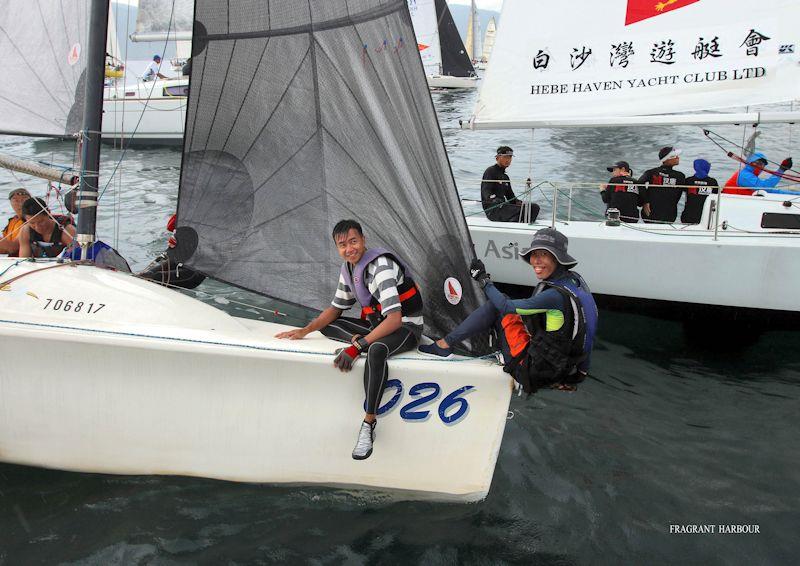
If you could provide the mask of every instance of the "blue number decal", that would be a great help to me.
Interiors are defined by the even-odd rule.
[[[439,406],[438,412],[441,419],[445,424],[452,424],[458,421],[467,413],[469,406],[466,399],[459,397],[459,395],[466,393],[474,388],[474,386],[468,385],[455,390],[444,398]],[[458,404],[458,408],[454,412],[449,415],[446,414],[451,407]]]
[[[413,401],[402,408],[400,412],[401,419],[409,420],[421,420],[426,419],[429,415],[429,410],[417,411],[412,410],[425,404],[433,400],[438,397],[441,391],[441,387],[438,384],[431,382],[415,384],[409,391],[409,395],[413,397],[419,396],[421,391],[431,388],[431,393]]]
[[[396,392],[392,398],[384,405],[378,408],[377,415],[382,415],[392,409],[398,402],[402,396],[403,388],[402,382],[397,379],[391,379],[387,381],[384,391],[392,387],[396,388]],[[367,411],[366,402],[366,398],[364,404],[364,410]]]

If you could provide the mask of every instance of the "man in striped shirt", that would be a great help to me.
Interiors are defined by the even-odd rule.
[[[364,373],[364,385],[367,409],[352,456],[356,460],[366,459],[371,455],[374,442],[377,410],[388,378],[388,358],[392,355],[416,348],[423,329],[423,305],[421,296],[408,268],[394,252],[380,248],[367,249],[361,225],[356,220],[342,220],[334,227],[332,235],[338,251],[343,260],[336,292],[330,306],[304,328],[278,333],[277,338],[300,339],[312,332],[319,330],[328,337],[348,342],[351,346],[337,350],[333,364],[342,371],[350,371],[355,361],[362,353],[367,355]],[[357,302],[362,306],[362,317],[358,319],[340,316]]]

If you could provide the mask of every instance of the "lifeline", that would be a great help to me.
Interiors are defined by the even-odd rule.
[[[687,525],[683,525],[669,524],[670,534],[760,534],[760,525],[741,525],[723,524],[697,525],[693,524]]]

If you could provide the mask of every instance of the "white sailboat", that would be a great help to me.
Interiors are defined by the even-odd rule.
[[[109,143],[145,145],[182,145],[189,84],[189,77],[182,76],[180,72],[182,64],[190,55],[191,43],[193,4],[192,0],[138,0],[136,28],[130,39],[135,42],[174,42],[176,46],[176,65],[172,66],[166,59],[162,62],[163,73],[171,78],[154,80],[147,82],[126,68],[122,76],[110,81],[104,92],[103,140]],[[123,56],[117,46],[118,55],[111,51],[117,59],[122,60]],[[109,31],[109,37],[115,37],[117,33]],[[110,25],[115,21],[112,15]]]
[[[501,443],[512,383],[496,364],[475,357],[441,361],[411,353],[391,359],[391,379],[382,402],[376,449],[369,459],[358,463],[349,456],[364,401],[360,360],[352,373],[342,375],[330,363],[338,344],[318,334],[293,343],[273,338],[288,326],[238,319],[165,287],[88,262],[0,259],[0,350],[5,362],[0,369],[0,461],[78,471],[123,474],[174,474],[253,482],[347,486],[393,491],[401,497],[472,501],[487,495]],[[363,218],[372,244],[402,249],[425,296],[426,324],[437,334],[474,307],[479,296],[466,271],[471,245],[416,49],[400,40],[412,34],[405,0],[362,2],[357,11],[342,0],[299,9],[292,1],[264,3],[255,0],[233,4],[223,18],[212,4],[199,4],[194,19],[194,83],[189,101],[178,214],[178,242],[187,266],[227,282],[318,309],[333,295],[339,261],[329,241],[331,224],[343,216]],[[107,4],[93,0],[89,27],[84,4],[66,13],[56,3],[43,10],[41,21],[58,21],[69,37],[50,38],[56,55],[36,72],[57,75],[73,60],[80,91],[67,82],[56,96],[36,98],[42,109],[23,105],[24,93],[0,89],[0,133],[18,133],[27,116],[29,134],[81,131],[83,172],[79,193],[78,242],[86,249],[95,239],[104,44]],[[2,29],[32,7],[19,0],[0,16]],[[40,78],[21,66],[13,68],[17,89],[36,84]],[[73,131],[75,107],[86,94],[84,122]],[[377,53],[365,48],[394,40],[397,50]],[[237,65],[222,89],[218,78],[232,60]],[[5,111],[10,103],[22,109],[22,118]],[[89,28],[89,46],[76,44]]]
[[[469,128],[482,129],[630,126],[739,124],[751,126],[768,123],[798,121],[800,112],[752,111],[754,105],[791,101],[800,95],[800,51],[795,23],[800,17],[800,4],[787,0],[768,0],[759,6],[759,17],[754,21],[747,4],[716,0],[662,6],[661,10],[638,7],[629,2],[575,2],[507,0],[503,4],[502,25]],[[525,223],[494,223],[477,216],[468,221],[478,252],[497,281],[529,286],[529,273],[515,251],[527,245],[536,229],[551,224],[569,236],[570,245],[595,293],[639,300],[750,309],[764,315],[800,314],[800,303],[790,290],[800,286],[800,219],[796,197],[778,194],[735,195],[721,194],[707,197],[700,224],[624,224],[609,226],[603,221],[574,221],[568,211],[574,191],[582,188],[597,192],[597,183],[551,182],[553,215],[532,226]],[[551,26],[552,21],[571,21],[570,33]],[[731,173],[740,165],[729,160]]]
[[[472,0],[470,6],[470,12],[468,20],[465,44],[468,56],[473,64],[476,65],[481,62],[482,49],[481,42],[481,26],[476,4],[474,0]]]
[[[445,0],[407,0],[418,45],[428,84],[432,88],[476,88],[478,79]]]

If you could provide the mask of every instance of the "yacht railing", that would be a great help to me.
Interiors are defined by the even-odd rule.
[[[606,221],[605,206],[599,194],[608,182],[541,181],[534,183],[530,178],[522,180],[511,180],[512,184],[519,186],[523,184],[525,189],[516,196],[523,204],[520,211],[519,222],[532,225],[537,224],[555,227],[560,223],[568,223],[574,221]],[[727,230],[726,221],[721,218],[722,200],[744,197],[725,193],[721,190],[708,196],[699,224],[688,224],[680,222],[678,217],[675,222],[661,221],[650,221],[640,224],[638,228],[653,231],[663,231],[668,229],[712,232],[714,241],[718,240],[720,229]],[[780,190],[796,191],[798,195],[786,194],[786,201],[800,213],[800,183],[791,185],[781,185]],[[627,186],[646,187],[650,190],[658,190],[662,188],[675,188],[686,189],[697,185],[674,185],[666,186],[637,184]],[[465,202],[474,203],[478,210],[466,212],[467,217],[483,215],[480,200],[470,199],[461,199]],[[587,198],[574,198],[589,191],[593,191],[597,200],[595,207],[587,203]],[[464,179],[458,178],[459,184],[477,186],[481,184],[482,179]],[[541,211],[537,222],[531,218],[532,203],[540,205]],[[545,215],[549,215],[549,224],[542,221]],[[762,198],[758,195],[744,198]],[[574,216],[574,209],[579,210],[578,214]],[[505,181],[491,181],[501,183]]]

